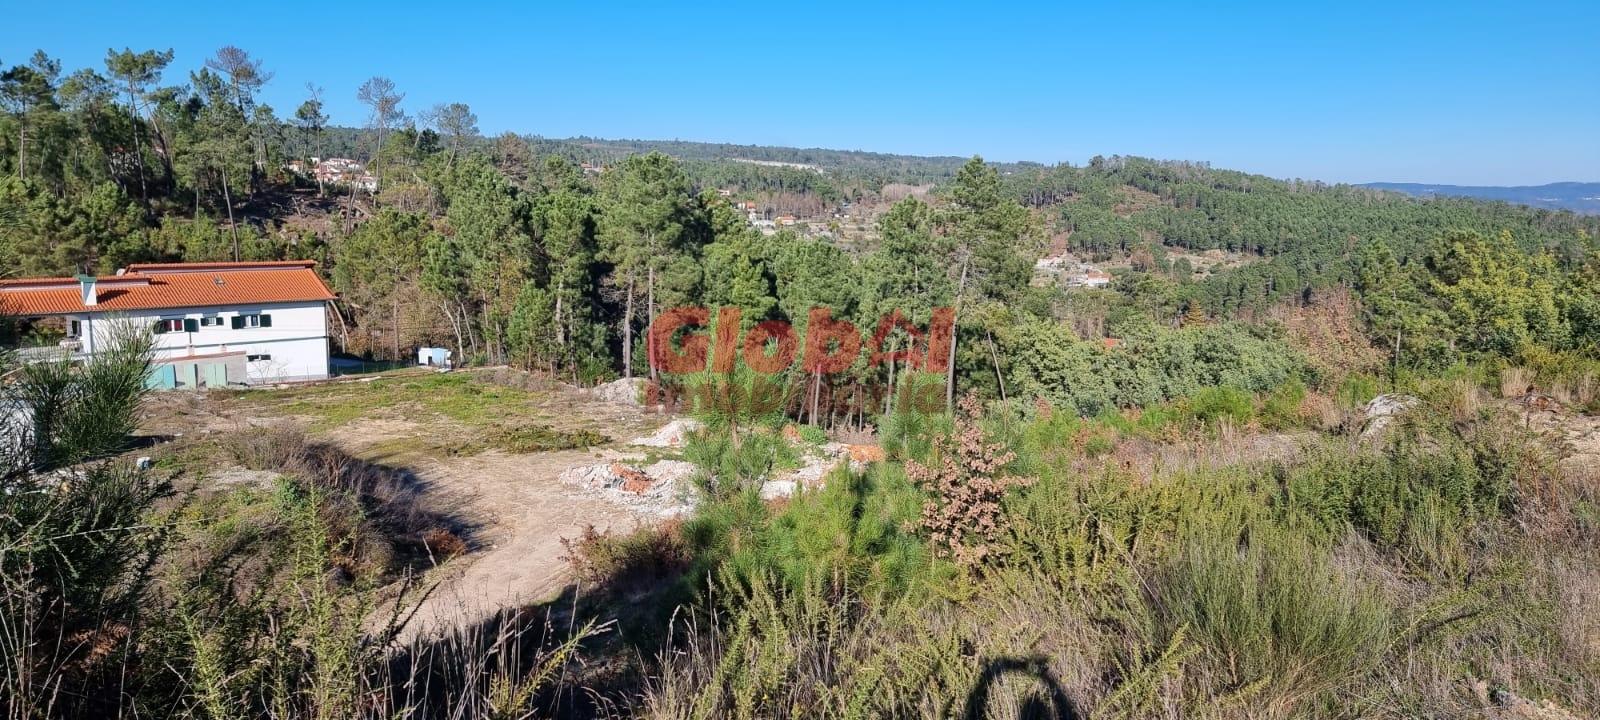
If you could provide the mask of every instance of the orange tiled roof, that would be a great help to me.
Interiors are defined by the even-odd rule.
[[[336,299],[314,270],[315,263],[308,261],[285,261],[266,263],[203,263],[130,265],[122,274],[97,278],[96,289],[99,303],[93,306],[82,305],[80,284],[76,278],[25,278],[0,281],[0,315],[29,316],[72,314],[86,312],[110,312],[285,302],[325,301]]]
[[[127,265],[125,273],[139,273],[143,274],[185,272],[201,272],[219,270],[304,268],[314,268],[317,262],[306,260],[288,260],[284,261],[206,262],[182,263],[139,263]]]

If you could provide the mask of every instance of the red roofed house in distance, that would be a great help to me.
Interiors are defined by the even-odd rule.
[[[22,358],[90,357],[103,348],[117,322],[145,324],[155,332],[155,361],[149,386],[163,389],[209,387],[327,378],[330,370],[326,303],[336,298],[317,274],[313,261],[273,261],[155,264],[133,264],[111,276],[0,279],[0,314],[28,325],[57,325],[66,335],[57,347],[18,349]]]

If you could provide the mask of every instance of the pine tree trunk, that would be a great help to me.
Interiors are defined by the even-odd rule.
[[[141,200],[147,212],[149,211],[149,201],[143,159],[142,145],[137,124],[139,115],[134,86],[130,81],[128,88],[130,99],[130,106],[135,124],[133,131],[141,192]]]
[[[457,305],[461,312],[461,321],[465,331],[465,336],[471,348],[473,356],[476,356],[479,352],[476,335],[472,331],[470,324],[470,316],[465,306],[461,304],[458,298]],[[460,361],[464,362],[465,358]]]
[[[556,333],[556,340],[558,347],[565,348],[566,344],[566,335],[562,315],[563,311],[564,289],[564,281],[558,281],[554,311],[554,321]]]
[[[952,314],[950,334],[950,344],[946,366],[947,375],[946,386],[946,400],[948,412],[953,412],[954,402],[956,342],[960,308],[968,275],[970,257],[963,259],[962,269],[955,304]]]
[[[985,332],[996,376],[1002,403],[1008,399],[995,345],[991,333],[986,327]]]
[[[351,233],[353,229],[354,219],[354,209],[355,185],[352,183],[348,194],[344,222],[344,234],[347,238]]]
[[[893,358],[898,349],[899,340],[895,337],[893,348],[891,352],[888,364],[888,385],[885,397],[883,414],[888,415],[892,410],[896,386],[895,385],[895,376],[896,364]]]
[[[241,257],[237,227],[232,210],[231,195],[227,178],[226,170],[223,168],[221,174],[227,212],[232,236],[233,248],[233,258],[235,262],[240,261]]]
[[[655,276],[652,258],[647,274],[647,327],[650,320],[654,318],[656,313],[654,293],[654,284]],[[650,360],[649,365],[650,378],[652,382],[658,381],[658,373],[654,357],[653,338],[647,335],[647,342]]]
[[[625,307],[620,329],[623,343],[623,354],[624,378],[633,379],[632,356],[632,344],[631,327],[634,307],[635,285],[634,277],[630,274],[626,292]]]
[[[456,340],[456,353],[458,362],[465,354],[465,349],[463,343],[461,324],[458,320],[446,301],[441,301],[440,304],[441,309],[445,314],[452,327]]]

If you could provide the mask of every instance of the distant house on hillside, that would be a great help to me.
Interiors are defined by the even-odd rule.
[[[1065,285],[1069,287],[1082,288],[1102,288],[1107,287],[1111,284],[1112,278],[1110,274],[1091,265],[1079,264],[1076,268],[1064,274]]]
[[[66,336],[57,347],[19,349],[22,359],[87,358],[105,349],[120,322],[150,327],[156,335],[156,357],[149,385],[158,388],[195,388],[323,378],[330,374],[326,303],[336,298],[315,271],[313,261],[280,261],[276,262],[133,264],[113,275],[0,280],[0,315],[18,319],[25,325],[57,324]]]
[[[1082,287],[1097,288],[1103,288],[1110,285],[1112,278],[1108,273],[1098,270],[1090,270],[1069,278],[1068,284]]]
[[[289,170],[303,176],[307,175],[321,183],[353,185],[369,192],[375,192],[377,188],[377,181],[374,175],[366,170],[362,164],[349,158],[322,158],[312,157],[309,174],[304,164],[297,161],[291,161],[287,166]]]

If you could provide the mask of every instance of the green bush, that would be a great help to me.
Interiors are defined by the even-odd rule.
[[[924,543],[909,529],[922,512],[922,494],[911,486],[898,466],[879,463],[862,475],[841,468],[829,476],[827,484],[815,492],[799,492],[777,510],[769,509],[753,489],[709,504],[683,525],[682,533],[695,567],[689,575],[700,580],[724,572],[742,585],[764,576],[796,589],[813,582],[872,596],[899,596],[927,592],[925,582],[936,567]]]
[[[1382,661],[1391,633],[1391,611],[1375,590],[1335,569],[1326,550],[1317,548],[1298,535],[1263,525],[1251,527],[1243,533],[1234,528],[1205,528],[1186,533],[1175,552],[1149,584],[1148,597],[1163,638],[1184,633],[1200,647],[1198,661],[1187,668],[1186,684],[1192,700],[1226,702],[1237,712],[1250,707],[1273,707],[1277,715],[1286,716],[1353,685]]]
[[[1383,547],[1397,549],[1421,536],[1474,521],[1499,516],[1511,510],[1513,479],[1526,459],[1526,448],[1514,433],[1488,432],[1485,439],[1470,441],[1441,434],[1422,441],[1403,436],[1379,452],[1325,451],[1288,470],[1283,480],[1282,510],[1288,519],[1305,518],[1334,537],[1350,526]]]
[[[802,440],[809,444],[819,446],[828,442],[828,437],[827,432],[823,429],[814,425],[807,424],[798,426],[798,432]]]
[[[1371,376],[1363,374],[1353,374],[1345,376],[1335,391],[1335,398],[1341,408],[1348,409],[1362,407],[1381,392],[1381,386],[1378,380]]]
[[[693,482],[710,498],[724,498],[745,490],[756,490],[777,471],[799,467],[798,451],[779,434],[763,427],[736,435],[726,430],[720,431],[707,427],[690,434],[685,440],[683,458],[698,467]]]
[[[889,458],[901,459],[926,456],[934,437],[952,431],[953,426],[949,413],[932,411],[911,400],[917,397],[927,397],[929,390],[943,387],[943,376],[930,373],[905,373],[897,383],[896,400],[890,413],[882,416],[879,440]]]
[[[1250,395],[1244,391],[1229,387],[1212,387],[1202,389],[1189,398],[1188,407],[1191,414],[1200,423],[1210,425],[1226,420],[1237,425],[1247,424],[1254,416],[1254,402]]]
[[[1305,399],[1307,390],[1303,383],[1296,379],[1287,382],[1267,394],[1261,401],[1260,418],[1267,427],[1277,430],[1283,430],[1304,426],[1304,421],[1301,416],[1301,406]]]

